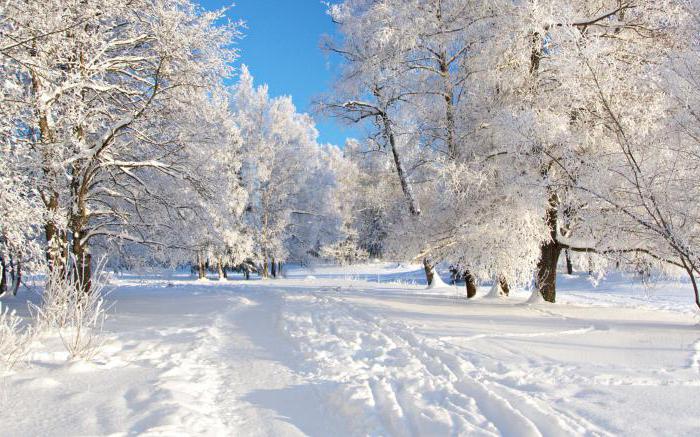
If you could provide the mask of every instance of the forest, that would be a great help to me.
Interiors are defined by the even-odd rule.
[[[643,327],[639,338],[620,336],[616,347],[631,346],[653,328],[654,354],[673,337],[690,356],[663,368],[697,373],[700,365],[700,276],[700,4],[695,0],[340,0],[319,3],[335,32],[320,37],[319,51],[339,64],[331,87],[315,98],[311,114],[297,108],[291,96],[277,96],[256,79],[238,45],[249,29],[234,7],[209,10],[190,0],[3,0],[0,6],[0,371],[11,376],[0,388],[0,407],[16,398],[28,402],[34,389],[70,384],[77,361],[111,369],[127,352],[128,316],[148,327],[145,311],[153,306],[160,331],[189,305],[198,325],[178,325],[178,348],[187,342],[186,331],[218,321],[191,342],[209,342],[229,336],[244,344],[291,348],[308,362],[329,364],[318,374],[344,387],[312,395],[345,419],[330,424],[310,417],[279,428],[256,409],[257,428],[236,428],[224,419],[196,421],[191,410],[172,421],[155,405],[151,411],[165,422],[122,415],[111,425],[83,423],[78,434],[221,435],[347,435],[563,435],[664,434],[653,422],[676,419],[671,432],[689,435],[700,428],[693,416],[652,416],[637,429],[632,419],[611,425],[605,413],[583,413],[548,422],[558,401],[529,395],[523,379],[516,397],[500,374],[500,389],[481,384],[499,372],[491,361],[517,360],[528,354],[528,345],[509,359],[487,342],[467,353],[441,336],[469,334],[466,343],[492,336],[507,340],[510,355],[520,341],[550,333],[632,332],[632,321]],[[191,378],[182,391],[202,380],[216,388],[231,374],[257,367],[250,361],[193,378],[218,345],[172,367]],[[385,355],[396,344],[424,362],[410,357],[366,383],[371,366],[392,366],[383,360],[361,366],[349,349]],[[337,145],[320,141],[318,119],[336,120],[359,134]],[[14,418],[8,430],[1,412],[0,435],[63,434],[64,427],[35,428],[37,422]],[[688,402],[698,394],[691,375],[670,377],[684,388],[658,395]],[[669,302],[638,304],[627,290],[646,296],[652,289],[673,291]],[[502,326],[450,325],[450,311],[467,311],[461,323],[478,323],[480,316]],[[420,324],[409,315],[381,322],[409,305],[427,316]],[[567,380],[566,385],[598,384],[612,367],[601,367],[586,382]],[[537,360],[519,364],[545,373],[544,352],[536,348]],[[213,317],[207,304],[225,308],[228,302],[241,312]],[[59,344],[64,345],[67,369],[53,367]],[[573,348],[552,359],[563,373]],[[351,390],[355,383],[372,393],[373,402],[354,406],[367,392]],[[263,340],[253,334],[263,326],[282,330]],[[203,390],[199,402],[216,406],[217,398]],[[50,361],[55,377],[35,370]],[[171,348],[144,367],[166,362]],[[35,375],[21,380],[27,361]],[[161,286],[175,294],[168,298],[155,292]],[[611,404],[619,393],[610,392],[601,402]],[[292,400],[309,396],[304,392],[286,394]],[[144,348],[158,337],[144,334]],[[240,358],[234,343],[227,354]]]

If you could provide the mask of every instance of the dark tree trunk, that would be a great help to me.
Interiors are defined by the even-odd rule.
[[[692,270],[691,271],[690,269],[689,274],[694,291],[695,298],[695,302],[698,308],[700,309],[700,290],[698,289],[698,285],[694,274]]]
[[[205,264],[200,254],[198,252],[197,256],[198,268],[198,279],[205,279],[206,277],[206,269]]]
[[[499,280],[499,283],[502,291],[505,296],[508,296],[510,291],[509,285],[505,277],[501,276]]]
[[[75,265],[74,278],[78,287],[85,293],[89,293],[91,288],[91,279],[92,275],[91,264],[91,256],[88,252],[86,247],[80,241],[80,233],[76,233],[73,239],[71,251],[75,259]]]
[[[18,261],[13,269],[13,281],[12,292],[14,296],[16,296],[22,281],[22,279],[21,262]]]
[[[687,273],[691,281],[693,287],[695,298],[695,303],[700,310],[700,292],[697,281],[695,275],[695,271],[698,271],[691,262],[687,261],[681,256],[681,262]]]
[[[566,263],[567,273],[570,275],[574,274],[573,273],[573,268],[570,252],[567,248],[565,251]]]
[[[244,276],[245,280],[249,280],[250,278],[250,271],[246,269],[245,271],[244,269]]]
[[[435,271],[434,265],[433,265],[431,260],[427,258],[426,257],[423,261],[424,269],[428,286],[432,285],[434,279]]]
[[[557,239],[558,198],[555,193],[550,193],[549,204],[546,213],[546,222],[550,232],[550,240],[542,244],[540,249],[541,253],[537,268],[537,282],[538,288],[545,301],[553,303],[556,301],[556,281],[557,267],[562,248]]]
[[[65,273],[68,251],[66,236],[64,230],[60,229],[54,217],[58,216],[59,208],[59,194],[54,190],[50,188],[40,194],[50,218],[44,224],[44,231],[47,244],[46,249],[46,259],[50,273],[59,268],[61,274]],[[51,145],[55,143],[55,136],[50,127],[49,121],[50,117],[48,113],[43,110],[38,113],[39,130],[42,147],[42,157],[43,161],[42,170],[44,178],[49,182],[53,180],[55,176],[51,162],[55,159],[52,155],[53,149]],[[34,69],[30,69],[31,75],[32,90],[35,96],[39,96],[42,91],[42,78]]]
[[[52,219],[49,219],[44,226],[45,237],[47,242],[46,257],[49,269],[52,273],[56,269],[61,269],[61,272],[65,272],[67,258],[67,243],[65,231],[60,229]],[[57,214],[58,208],[58,194],[52,193],[46,205],[47,211],[49,211],[50,215]]]
[[[271,275],[273,278],[277,278],[277,264],[274,257],[271,260]]]
[[[542,42],[543,44],[542,38],[539,32],[534,32],[532,35],[532,47],[530,61],[530,72],[532,76],[537,76],[539,72],[540,62],[542,58]]]
[[[476,296],[477,288],[475,277],[467,270],[464,274],[466,290],[467,290],[467,298],[471,299]]]
[[[0,295],[4,294],[7,290],[6,264],[4,258],[0,258]]]
[[[546,302],[556,303],[556,278],[558,261],[561,252],[561,248],[557,242],[549,242],[541,246],[541,257],[537,266],[537,278],[539,290]]]
[[[409,211],[412,216],[419,216],[421,211],[415,198],[412,187],[408,180],[408,176],[404,167],[399,153],[390,119],[384,113],[383,119],[385,135],[388,139],[397,173],[402,190],[403,193],[408,203]]]
[[[280,260],[280,262],[278,262],[277,274],[281,277],[283,277],[283,271],[282,266],[283,268],[283,264]]]

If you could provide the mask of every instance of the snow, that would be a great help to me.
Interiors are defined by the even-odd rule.
[[[528,304],[545,304],[546,302],[544,298],[538,289],[534,288],[531,293],[530,296],[526,302]]]
[[[700,387],[700,329],[687,284],[664,282],[651,291],[633,277],[613,274],[594,288],[584,275],[560,277],[558,304],[528,302],[530,291],[513,289],[509,298],[484,299],[493,285],[482,285],[475,300],[467,301],[448,286],[451,294],[432,294],[419,282],[421,266],[385,264],[286,270],[286,279],[263,281],[197,281],[185,276],[123,276],[113,280],[117,288],[108,298],[116,303],[106,325],[106,343],[94,362],[69,362],[58,337],[43,336],[34,343],[29,363],[0,378],[0,435],[39,435],[337,435],[695,435],[700,432],[696,411]],[[22,294],[3,303],[26,315]]]
[[[452,289],[452,287],[444,282],[439,274],[435,274],[431,283],[427,288],[429,290],[439,290]]]
[[[505,297],[499,282],[497,281],[493,281],[493,283],[488,293],[485,297],[488,298],[500,298]],[[535,294],[541,296],[540,292]]]

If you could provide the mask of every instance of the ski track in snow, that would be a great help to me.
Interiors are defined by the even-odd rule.
[[[443,342],[431,342],[420,338],[405,324],[389,323],[356,310],[336,299],[315,294],[311,299],[308,313],[292,311],[287,315],[286,330],[312,362],[320,362],[319,376],[345,382],[338,393],[331,393],[331,399],[340,401],[338,407],[351,418],[362,415],[373,419],[366,425],[366,432],[371,435],[520,435],[525,436],[578,434],[607,435],[585,419],[556,411],[527,393],[499,383],[486,369],[475,367],[468,359],[453,351]],[[584,334],[594,328],[585,328],[580,330],[521,335],[527,337]],[[293,296],[288,298],[292,302],[303,298]],[[348,399],[359,405],[347,406]]]

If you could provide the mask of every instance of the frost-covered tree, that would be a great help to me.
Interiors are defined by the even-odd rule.
[[[341,42],[327,44],[330,50],[343,56],[346,61],[346,69],[339,81],[337,95],[327,106],[337,115],[355,122],[371,120],[377,128],[362,154],[375,159],[384,152],[393,158],[393,167],[410,214],[398,214],[389,197],[381,207],[394,225],[390,231],[392,252],[422,256],[429,284],[434,274],[434,260],[451,260],[471,269],[481,262],[483,251],[499,242],[482,237],[476,240],[474,231],[484,219],[475,209],[497,203],[495,192],[489,201],[468,198],[465,191],[449,191],[454,182],[453,173],[471,164],[468,174],[490,171],[487,166],[471,165],[476,156],[485,153],[484,147],[475,140],[481,108],[485,102],[476,100],[482,95],[472,90],[476,83],[472,78],[482,71],[475,61],[493,25],[497,2],[415,1],[411,2],[350,0],[330,7],[329,12],[344,34]],[[465,245],[469,250],[456,253],[454,247]],[[470,293],[475,291],[475,283],[469,280]],[[477,175],[478,183],[490,178]],[[467,261],[469,252],[477,254]]]
[[[12,140],[5,137],[0,150],[0,198],[0,295],[10,290],[16,295],[22,279],[22,270],[27,266],[29,271],[42,264],[43,258],[41,247],[37,242],[37,236],[40,231],[41,221],[44,211],[36,193],[32,188],[31,179],[24,175],[27,169],[21,165],[22,159],[16,155],[16,151]]]
[[[207,265],[216,267],[220,280],[226,278],[226,269],[240,264],[252,255],[252,235],[243,218],[248,196],[241,180],[241,169],[242,161],[241,150],[242,140],[235,124],[235,118],[229,107],[226,90],[222,88],[216,94],[224,97],[213,100],[208,98],[203,101],[205,105],[194,108],[203,115],[193,119],[192,136],[202,139],[189,157],[187,163],[189,170],[187,187],[177,187],[181,194],[191,199],[191,205],[177,219],[185,229],[176,233],[168,251],[170,261],[194,261],[198,268],[200,280],[205,277]],[[185,247],[177,256],[173,256],[172,247]]]
[[[619,123],[630,123],[638,133],[646,132],[663,112],[658,103],[659,94],[648,84],[654,69],[680,41],[678,31],[683,14],[677,2],[612,1],[576,2],[539,1],[514,3],[501,17],[497,34],[492,36],[489,52],[495,54],[496,63],[491,66],[493,85],[499,96],[491,129],[501,131],[503,159],[515,159],[529,168],[529,184],[541,187],[547,200],[542,215],[549,230],[549,236],[539,244],[541,252],[536,275],[539,290],[547,301],[555,301],[557,264],[562,250],[614,250],[627,245],[616,240],[606,229],[600,210],[586,192],[577,189],[587,177],[590,183],[603,186],[610,182],[610,178],[591,177],[601,157],[608,158],[619,150],[620,136]],[[578,237],[596,241],[596,246],[568,247]],[[623,234],[623,239],[633,239],[632,234]],[[626,159],[618,154],[615,159]]]
[[[156,244],[150,237],[160,234],[151,230],[162,221],[142,219],[159,211],[170,219],[180,213],[179,197],[167,192],[179,184],[197,185],[189,176],[188,162],[192,151],[203,139],[191,137],[181,124],[192,125],[200,99],[231,71],[229,64],[236,56],[230,45],[236,34],[236,24],[218,25],[222,12],[204,12],[186,0],[148,0],[124,3],[117,1],[102,2],[54,0],[46,2],[4,1],[0,48],[4,66],[11,65],[15,72],[3,83],[5,88],[21,90],[13,128],[23,140],[22,154],[36,154],[36,186],[46,210],[44,228],[50,267],[64,268],[69,256],[76,259],[78,283],[89,284],[91,258],[90,245],[96,239]]]
[[[698,92],[694,79],[697,73],[698,41],[698,21],[691,9],[684,9],[685,4],[669,5],[663,10],[651,6],[630,12],[636,32],[641,32],[645,39],[629,42],[624,52],[626,64],[623,68],[613,69],[593,56],[588,56],[585,63],[593,107],[607,135],[585,160],[587,171],[578,178],[562,165],[563,170],[573,186],[591,198],[590,205],[598,206],[597,219],[608,232],[602,234],[593,229],[587,234],[593,236],[587,241],[572,239],[564,242],[573,250],[593,252],[633,266],[650,262],[670,273],[681,272],[688,276],[695,291],[696,302],[700,308],[700,295],[696,278],[698,271],[698,217],[697,201],[699,193],[695,175],[697,164],[697,128]],[[586,217],[586,225],[594,227],[596,217]],[[639,13],[643,13],[646,20],[657,19],[642,26]],[[617,35],[627,34],[623,22]]]
[[[652,258],[693,272],[689,255],[691,236],[682,237],[678,227],[688,228],[690,222],[668,218],[682,211],[686,219],[693,214],[678,204],[661,206],[660,199],[689,198],[690,181],[671,176],[680,165],[678,137],[669,137],[667,117],[685,115],[684,133],[687,142],[692,110],[674,108],[663,85],[673,82],[668,72],[672,54],[684,53],[682,59],[693,59],[686,48],[693,34],[686,26],[690,8],[680,2],[610,1],[520,1],[454,2],[446,0],[395,1],[389,0],[348,0],[331,5],[329,11],[343,38],[326,46],[346,60],[330,109],[350,121],[374,123],[374,129],[362,152],[382,169],[390,162],[398,183],[386,192],[380,205],[394,252],[453,261],[468,269],[471,278],[528,282],[533,276],[544,299],[555,301],[557,268],[561,251],[628,261]],[[394,205],[400,195],[410,214],[397,214]],[[661,174],[653,168],[662,168],[667,181],[657,190]],[[385,181],[375,172],[374,185]]]
[[[289,97],[270,98],[266,86],[255,87],[252,76],[244,65],[239,83],[233,91],[232,106],[242,138],[242,150],[245,157],[241,170],[242,181],[248,193],[248,203],[244,216],[254,235],[256,259],[263,277],[276,276],[280,263],[290,259],[303,262],[308,256],[315,254],[321,246],[336,239],[339,225],[328,194],[335,184],[333,171],[327,151],[317,141],[318,134],[313,121],[308,115],[298,113]]]

